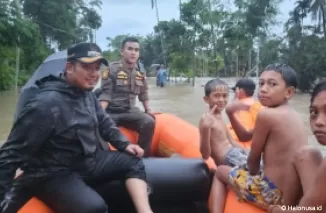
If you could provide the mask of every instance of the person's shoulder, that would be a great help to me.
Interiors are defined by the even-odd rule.
[[[257,100],[253,98],[249,98],[247,102],[244,103],[247,104],[251,107],[249,109],[250,113],[255,113],[257,114],[259,110],[263,107],[260,102],[260,101]]]
[[[264,125],[272,123],[274,119],[275,113],[274,114],[274,109],[266,107],[263,107],[262,109],[261,107],[257,114],[257,124],[258,122]]]
[[[264,107],[259,100],[254,100],[253,105],[252,103],[252,108],[259,110],[263,108],[264,108]]]
[[[203,124],[203,122],[207,113],[203,113],[199,120],[198,124],[199,128],[202,128]]]
[[[56,113],[53,111],[58,111],[55,109],[59,109],[58,104],[60,100],[58,96],[55,92],[49,91],[45,92],[44,92],[36,94],[33,98],[29,100],[23,108],[21,112],[23,114],[29,113],[33,113],[34,115],[38,114],[40,117],[45,116],[49,116],[49,114],[51,114]]]
[[[111,62],[108,66],[104,67],[101,74],[101,79],[105,82],[113,78],[114,78],[115,75],[120,68],[121,67],[121,63],[118,61],[114,61],[116,62]]]
[[[47,91],[40,91],[37,95],[36,93],[35,99],[35,103],[39,104],[40,106],[49,105],[62,101],[62,94],[60,92],[53,90],[49,90]]]
[[[122,66],[121,61],[113,61],[115,62],[111,62],[109,65],[108,70],[109,68],[110,73],[114,73],[118,71]]]
[[[301,163],[301,162],[306,160],[307,159],[314,162],[319,159],[324,157],[322,155],[322,154],[319,149],[312,147],[308,145],[304,145],[300,147],[295,151],[293,160],[295,164],[296,163]],[[314,160],[311,160],[312,159]]]
[[[298,122],[296,121],[300,120],[301,116],[295,109],[288,105],[283,105],[276,107],[272,108],[268,108],[270,112],[275,119],[279,121],[285,119],[283,118],[287,118],[287,120],[293,122]],[[301,120],[303,121],[302,118]]]

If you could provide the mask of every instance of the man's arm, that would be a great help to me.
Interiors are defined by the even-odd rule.
[[[304,195],[299,204],[298,207],[302,207],[301,210],[293,210],[287,208],[283,210],[279,207],[278,206],[270,207],[268,212],[271,213],[308,213],[313,212],[317,213],[323,212],[323,208],[325,208],[326,200],[326,179],[325,181],[326,173],[326,160],[323,160],[322,164],[319,167],[312,183],[312,185],[307,193],[305,194]]]
[[[95,100],[95,104],[97,116],[99,124],[99,132],[102,138],[106,141],[113,145],[116,149],[120,151],[124,151],[127,146],[131,144],[130,143],[127,139],[120,131],[113,120],[110,117],[104,110],[94,96]]]
[[[144,86],[141,87],[139,96],[138,97],[139,101],[141,101],[143,105],[145,112],[146,112],[150,111],[149,104],[148,99],[149,101],[148,90],[148,86],[146,78],[144,78],[143,81]]]
[[[241,142],[246,142],[251,140],[253,136],[253,129],[249,129],[248,127],[246,129],[246,126],[252,126],[251,122],[251,116],[249,111],[251,106],[242,102],[242,101],[237,100],[227,106],[226,109],[226,113],[228,116],[233,129],[236,134],[238,138]],[[245,115],[246,117],[242,119],[242,123],[240,122],[236,115],[237,112],[241,112],[241,110],[246,111],[245,114],[240,114],[243,116]],[[241,124],[245,121],[245,125]]]
[[[239,121],[236,117],[235,114],[236,113],[228,113],[227,111],[227,114],[228,116],[233,129],[236,134],[238,138],[241,142],[246,142],[251,140],[253,136],[253,129],[251,129],[247,130]]]
[[[104,70],[102,76],[102,82],[101,87],[102,91],[99,97],[99,100],[101,105],[104,110],[108,107],[109,103],[112,99],[111,98],[113,90],[113,82],[111,73],[109,72],[109,68],[108,70]]]
[[[22,110],[12,128],[7,140],[1,148],[0,151],[0,201],[4,200],[4,195],[11,186],[12,181],[15,175],[16,170],[23,164],[21,163],[27,162],[30,157],[39,150],[41,146],[45,143],[50,136],[54,129],[54,117],[49,106],[43,107],[37,106],[38,103],[30,103],[25,106]]]
[[[264,109],[259,112],[254,130],[254,132],[252,141],[251,150],[248,159],[248,168],[251,175],[257,175],[260,169],[260,165],[261,155],[264,149],[265,145],[269,132],[270,128],[269,113],[266,109]]]
[[[211,128],[207,127],[204,124],[203,126],[202,118],[199,125],[200,141],[200,151],[202,155],[203,159],[207,160],[210,156],[211,155],[210,138],[211,132]]]

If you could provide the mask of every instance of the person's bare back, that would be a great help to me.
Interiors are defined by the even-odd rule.
[[[275,108],[264,108],[259,115],[262,118],[258,120],[265,122],[256,123],[263,128],[268,128],[267,132],[268,136],[263,149],[264,173],[277,187],[283,193],[284,197],[283,197],[285,204],[293,204],[300,198],[301,192],[300,181],[294,166],[295,155],[302,146],[307,145],[308,137],[303,121],[300,115],[290,107],[287,105],[283,105]]]

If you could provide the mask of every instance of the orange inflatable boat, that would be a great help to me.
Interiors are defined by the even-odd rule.
[[[175,116],[168,114],[156,114],[156,125],[151,150],[152,156],[159,157],[170,157],[174,154],[178,154],[185,158],[202,158],[199,149],[199,133],[197,128],[183,120]],[[245,203],[240,203],[232,192],[229,192],[224,213],[261,213],[265,212],[249,204]],[[40,201],[33,197],[18,213],[54,213]],[[139,134],[124,128],[120,128],[123,133],[131,142],[136,143]],[[210,170],[216,167],[212,159],[208,159],[206,162]]]

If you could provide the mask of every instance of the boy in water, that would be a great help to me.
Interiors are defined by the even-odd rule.
[[[264,72],[260,75],[259,84],[259,99],[262,105],[267,107],[261,109],[258,114],[256,124],[254,129],[251,150],[248,159],[247,166],[232,168],[228,166],[220,166],[217,169],[212,188],[213,209],[213,213],[223,213],[226,199],[226,185],[230,185],[237,194],[239,199],[252,203],[261,208],[267,210],[269,205],[294,205],[300,198],[301,193],[300,180],[294,166],[295,155],[302,146],[307,145],[308,137],[303,121],[298,113],[293,110],[288,104],[288,100],[294,95],[297,84],[297,77],[295,71],[287,65],[283,64],[273,64],[266,67]],[[260,162],[262,156],[264,164],[264,170],[260,170]]]
[[[311,149],[305,149],[300,154],[300,156],[306,156],[297,163],[296,167],[302,181],[303,191],[303,197],[297,206],[293,208],[286,206],[271,206],[268,213],[326,213],[326,158],[323,159],[321,154],[318,150]],[[310,123],[311,129],[317,140],[322,145],[326,145],[326,81],[320,81],[314,88],[311,96],[310,105]],[[313,178],[310,176],[314,175]]]
[[[222,118],[221,114],[225,107],[228,101],[229,93],[229,89],[227,84],[223,81],[219,79],[213,79],[206,83],[205,88],[205,93],[204,100],[209,106],[209,112],[205,113],[202,117],[199,124],[200,138],[200,150],[204,159],[209,159],[207,158],[212,157],[217,165],[223,164],[227,165],[232,166],[240,165],[246,163],[248,155],[248,151],[245,150],[233,140]]]

